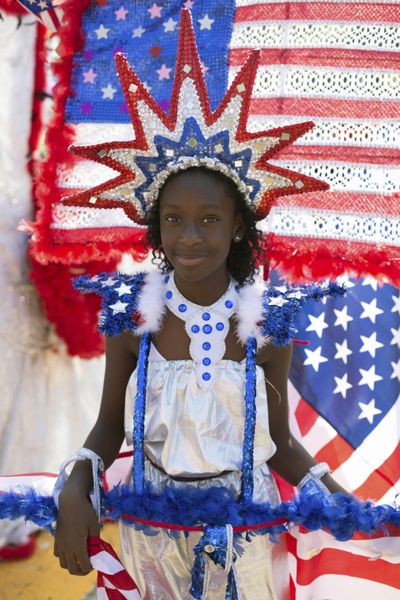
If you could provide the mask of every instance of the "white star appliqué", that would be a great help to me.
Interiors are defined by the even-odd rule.
[[[343,364],[347,364],[347,357],[351,355],[353,352],[348,347],[348,343],[346,338],[341,344],[339,343],[335,343],[336,349],[337,351],[334,357],[336,359],[340,359],[345,363]]]
[[[282,296],[276,296],[278,297],[273,297],[268,300],[268,305],[273,306],[277,306],[281,307],[282,306],[289,301]]]
[[[131,290],[131,286],[127,286],[125,283],[121,283],[121,285],[117,288],[115,288],[115,291],[117,291],[119,297],[124,295],[126,294],[130,294]]]
[[[208,14],[206,14],[202,19],[198,19],[198,21],[200,25],[200,30],[207,29],[207,30],[211,30],[211,27],[215,20],[209,18]]]
[[[141,38],[143,34],[144,32],[145,34],[145,29],[140,26],[134,29],[133,28],[132,37],[135,38]]]
[[[382,412],[381,410],[376,408],[375,405],[375,401],[373,398],[368,404],[362,403],[364,402],[359,402],[358,404],[361,409],[361,412],[358,418],[359,419],[363,419],[363,418],[367,419],[370,424],[374,423],[373,422],[374,416],[379,414]]]
[[[323,311],[317,318],[313,315],[307,315],[311,322],[310,324],[306,329],[306,331],[314,331],[320,339],[322,335],[323,330],[327,328],[328,326],[324,319],[325,314]]]
[[[348,375],[349,374],[345,373],[342,378],[334,376],[336,387],[333,391],[333,393],[340,393],[344,399],[346,398],[347,390],[352,388],[353,386],[347,381]]]
[[[362,347],[360,348],[360,352],[370,352],[371,357],[375,358],[376,350],[379,348],[383,347],[383,344],[376,340],[377,336],[376,332],[373,332],[369,337],[360,335],[360,338],[363,343]]]
[[[359,380],[359,385],[368,385],[368,386],[372,392],[374,390],[375,382],[382,380],[381,376],[375,373],[375,365],[372,365],[369,370],[359,369],[361,376],[362,376],[360,382]]]
[[[163,22],[164,31],[165,33],[170,32],[174,32],[177,25],[177,21],[176,21],[170,17],[164,24]]]
[[[343,331],[347,331],[348,325],[348,323],[352,321],[353,317],[349,316],[347,310],[348,312],[348,308],[346,304],[343,309],[339,310],[340,309],[334,309],[334,311],[336,316],[336,320],[334,324],[336,326],[340,325],[345,330]]]
[[[392,378],[397,378],[400,383],[400,358],[397,362],[391,361],[391,365],[393,370],[391,377]]]
[[[391,312],[398,312],[400,315],[400,295],[398,296],[392,296],[392,301],[393,299],[394,304],[391,310]]]
[[[114,279],[115,278],[109,277],[107,279],[102,282],[104,286],[110,287],[114,285],[118,282]]]
[[[304,349],[307,356],[303,364],[305,365],[311,365],[316,372],[318,372],[321,363],[327,362],[327,358],[321,355],[321,346],[314,350]]]
[[[113,314],[121,313],[125,313],[126,312],[126,308],[128,305],[128,303],[124,303],[118,300],[115,304],[109,306],[113,310]]]
[[[363,318],[369,318],[373,324],[375,324],[377,315],[382,314],[383,312],[384,311],[377,307],[377,301],[375,297],[370,303],[365,302],[361,301],[362,307],[363,307],[363,311],[361,315],[360,316],[361,320]]]

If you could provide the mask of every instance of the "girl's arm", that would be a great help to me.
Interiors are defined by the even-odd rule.
[[[138,342],[127,332],[120,336],[106,337],[106,366],[101,404],[97,420],[84,445],[98,454],[102,458],[106,469],[110,466],[119,452],[124,436],[124,412],[126,388],[130,377],[136,365],[135,347]],[[90,571],[91,567],[87,551],[87,536],[99,534],[99,526],[96,513],[87,498],[93,484],[91,465],[91,461],[80,461],[75,465],[67,482],[59,498],[59,509],[56,532],[54,552],[59,559],[62,567],[68,569],[71,574],[84,575]]]
[[[292,347],[270,347],[265,351],[266,359],[263,365],[266,381],[269,412],[269,422],[271,436],[277,447],[276,453],[269,461],[269,465],[281,476],[292,485],[296,486],[304,476],[310,467],[316,464],[314,459],[292,435],[289,428],[288,398],[287,387],[288,375],[292,353]],[[348,493],[327,474],[321,480],[331,492]]]

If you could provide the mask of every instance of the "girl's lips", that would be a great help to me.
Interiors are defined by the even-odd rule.
[[[176,258],[179,263],[185,266],[195,266],[199,264],[205,260],[205,256],[187,256],[180,255],[176,256]]]

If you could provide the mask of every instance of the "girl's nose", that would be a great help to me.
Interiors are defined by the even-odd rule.
[[[198,243],[201,239],[198,229],[195,222],[190,222],[186,223],[181,232],[181,239],[184,243],[193,244]]]

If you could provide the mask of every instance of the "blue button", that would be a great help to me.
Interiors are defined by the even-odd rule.
[[[236,285],[235,288],[235,289],[238,293],[240,290],[240,285]]]
[[[212,345],[208,342],[204,342],[202,345],[202,348],[207,351],[210,350],[211,346]]]
[[[172,291],[168,290],[165,295],[166,295],[167,300],[168,299],[171,299],[173,294],[172,295]]]
[[[168,283],[170,278],[170,277],[168,274],[166,277],[165,275],[164,282],[167,283]]]
[[[178,310],[183,313],[184,312],[187,310],[187,306],[185,304],[181,304],[178,306]]]
[[[224,328],[224,324],[222,322],[218,322],[216,325],[216,329],[219,331],[223,330]]]
[[[202,376],[203,380],[208,381],[209,381],[211,377],[210,373],[206,372],[202,374]]]
[[[202,361],[203,365],[205,366],[209,366],[211,363],[211,359],[207,357],[205,357]]]
[[[226,302],[225,300],[225,306],[228,308],[232,308],[233,306],[233,302],[231,300],[227,300]]]
[[[210,320],[210,313],[206,312],[202,314],[202,319],[206,321]]]
[[[200,331],[200,327],[198,325],[194,324],[193,326],[192,324],[191,331],[194,333],[198,333]]]
[[[203,326],[203,331],[204,333],[209,334],[212,332],[212,326],[208,324]]]

